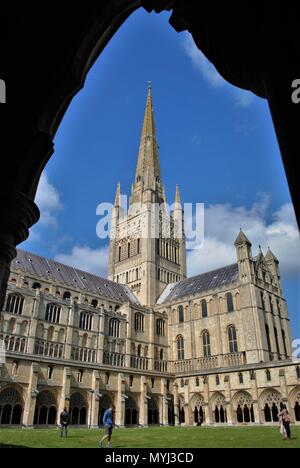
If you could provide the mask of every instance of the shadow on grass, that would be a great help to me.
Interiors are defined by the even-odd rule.
[[[29,449],[29,447],[25,446],[14,445],[12,444],[1,444],[0,442],[0,448],[15,449]]]

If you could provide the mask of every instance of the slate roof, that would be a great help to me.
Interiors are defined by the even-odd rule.
[[[160,297],[157,303],[158,305],[179,300],[189,296],[200,294],[210,290],[222,288],[237,281],[238,279],[238,263],[221,268],[174,284],[169,285]]]
[[[80,270],[70,266],[65,265],[25,251],[18,250],[17,258],[12,261],[12,269],[22,271],[26,274],[31,275],[38,280],[38,278],[46,280],[50,280],[57,284],[62,285],[67,289],[78,290],[78,292],[85,292],[99,296],[108,300],[113,300],[120,303],[124,303],[129,302],[135,304],[139,302],[135,295],[131,291],[128,286],[119,284],[89,273]]]

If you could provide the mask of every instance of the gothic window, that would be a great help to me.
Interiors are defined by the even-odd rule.
[[[160,239],[156,239],[156,255],[160,256]]]
[[[34,421],[34,425],[40,425],[44,426],[51,425],[55,425],[56,423],[57,413],[56,402],[54,397],[52,393],[48,391],[42,391],[38,396],[36,402]]]
[[[244,383],[244,378],[243,373],[239,373],[239,383],[242,384]]]
[[[164,359],[164,352],[162,348],[160,351],[160,360],[163,361]]]
[[[272,380],[272,378],[270,370],[266,370],[266,378],[267,382],[271,382]]]
[[[7,388],[0,393],[0,426],[3,425],[7,426],[10,425],[20,425],[22,418],[23,406],[22,399],[20,393],[16,389],[12,388]]]
[[[201,303],[202,314],[202,318],[207,318],[208,316],[208,311],[207,302],[206,300],[202,300]]]
[[[98,301],[96,300],[92,300],[91,304],[93,308],[97,308],[98,306]]]
[[[120,334],[120,321],[117,319],[110,319],[109,324],[109,336],[112,337],[119,338]]]
[[[61,309],[58,305],[54,304],[48,304],[46,308],[46,311],[45,320],[51,323],[59,324],[60,322]]]
[[[274,309],[273,305],[272,296],[269,296],[270,308],[272,314],[274,315]]]
[[[220,384],[220,379],[219,375],[216,375],[216,385],[219,386]]]
[[[87,423],[87,410],[88,406],[83,396],[79,393],[76,393],[71,396],[70,403],[71,421],[71,425],[79,426],[85,426]]]
[[[131,245],[132,244],[128,243],[128,258],[132,257],[131,256]]]
[[[283,329],[282,332],[282,339],[284,348],[285,358],[288,358],[287,346],[286,339],[285,331]]]
[[[142,332],[144,332],[144,315],[140,313],[136,313],[135,316],[134,321],[134,325],[135,331]]]
[[[227,309],[228,313],[234,312],[234,308],[233,297],[231,293],[227,293],[229,294],[226,294],[227,305]]]
[[[137,241],[137,254],[139,255],[141,252],[141,241],[139,238]]]
[[[185,356],[184,345],[184,339],[182,335],[180,335],[179,337],[178,335],[176,342],[177,340],[177,351],[178,359],[179,361],[184,360]]]
[[[32,289],[36,290],[40,290],[42,287],[40,283],[35,282],[32,286]]]
[[[71,293],[67,291],[66,291],[63,296],[63,300],[70,300],[71,298]]]
[[[228,329],[228,333],[229,349],[230,353],[238,353],[238,347],[237,336],[237,332],[235,326],[231,325]]]
[[[131,375],[129,378],[129,386],[132,387],[133,387],[134,379],[135,378]]]
[[[276,346],[277,356],[278,354],[278,359],[282,358],[281,357],[280,352],[279,342],[277,329],[278,328],[274,327],[274,333]]]
[[[126,272],[126,283],[129,283],[129,274],[130,273]]]
[[[82,312],[80,315],[80,317],[79,328],[82,330],[91,331],[92,329],[93,316],[90,314]]]
[[[273,359],[272,351],[271,349],[270,332],[269,327],[266,323],[265,326],[267,342],[269,357],[270,361],[274,360]]]
[[[9,296],[8,294],[5,310],[5,312],[11,313],[15,315],[22,315],[24,304],[24,300],[23,296],[16,294],[10,294]]]
[[[165,321],[162,319],[158,319],[156,322],[156,332],[157,336],[164,337],[165,337]]]
[[[211,344],[210,335],[208,331],[204,331],[202,334],[203,355],[205,357],[210,357],[211,355]]]
[[[183,306],[179,306],[178,308],[179,322],[179,323],[183,323],[184,321],[184,310]]]
[[[54,367],[52,366],[48,366],[47,376],[48,380],[52,380],[54,371]]]
[[[261,298],[261,305],[264,312],[266,310],[265,305],[265,301],[264,294],[261,290],[260,294]]]
[[[120,245],[119,250],[119,262],[121,262],[122,258],[122,249]]]
[[[197,387],[201,386],[200,385],[200,380],[198,376],[195,381],[196,388]]]

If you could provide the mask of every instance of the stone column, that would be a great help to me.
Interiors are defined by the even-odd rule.
[[[34,417],[36,404],[36,400],[38,393],[37,386],[38,388],[38,379],[40,368],[38,364],[32,363],[30,371],[30,378],[25,403],[23,417],[23,425],[27,427],[33,427],[34,421]]]
[[[147,387],[147,383],[146,378],[145,376],[141,376],[140,387],[140,399],[139,418],[139,422],[140,426],[147,427],[148,425],[148,408]]]
[[[168,424],[168,409],[167,390],[167,384],[165,379],[161,379],[161,387],[160,406],[160,425],[165,426],[169,425]]]
[[[154,347],[155,337],[155,317],[154,312],[151,308],[149,319],[150,323],[149,328],[150,326],[149,333],[149,359],[150,357],[149,366],[149,371],[154,370],[154,361],[155,355],[154,351],[155,345]]]
[[[253,403],[253,407],[255,420],[255,424],[259,424],[262,423],[259,407],[258,400],[258,392],[256,379],[255,374],[254,372],[253,375],[251,379],[252,395]]]
[[[39,220],[40,214],[38,209],[31,199],[22,193],[18,192],[13,193],[6,191],[2,187],[0,191],[0,214],[1,218],[0,237],[0,310],[3,309],[6,293],[7,285],[10,273],[10,263],[16,256],[16,246],[20,244],[28,238],[30,228]]]
[[[120,427],[121,428],[125,427],[125,383],[124,375],[120,373],[118,376],[118,389],[116,399],[116,411],[115,422],[116,426]]]
[[[67,367],[64,368],[63,376],[62,389],[60,394],[60,398],[58,411],[57,418],[58,418],[57,422],[59,425],[59,417],[62,412],[65,408],[69,410],[70,402],[70,398],[71,378],[71,369]]]
[[[65,359],[70,360],[72,351],[73,339],[74,322],[75,318],[75,305],[73,300],[72,298],[69,306],[68,321],[67,334],[66,334],[65,355]]]
[[[190,425],[194,423],[191,423],[192,419],[192,412],[190,406],[190,396],[189,381],[187,380],[185,380],[184,392],[185,406],[185,425]]]
[[[212,414],[210,404],[209,389],[208,378],[209,377],[205,378],[203,385],[203,394],[205,405],[205,423],[208,425],[212,424],[213,422]]]
[[[289,404],[289,394],[286,379],[285,370],[280,368],[279,373],[280,389],[282,397],[282,401],[287,407],[291,415],[294,412],[290,411]]]
[[[235,421],[234,422],[234,418],[233,409],[231,403],[231,392],[230,379],[229,375],[226,375],[224,379],[225,387],[226,408],[227,417],[227,421],[229,425],[233,425]]]
[[[39,312],[41,300],[40,294],[40,290],[36,290],[36,294],[33,300],[31,316],[30,325],[28,333],[27,353],[30,354],[34,354],[34,350],[36,337],[36,332]]]
[[[105,315],[104,310],[101,310],[101,311],[98,317],[98,340],[97,359],[97,363],[100,365],[104,364],[103,363],[104,348],[105,328]]]
[[[180,424],[179,416],[180,410],[179,397],[178,386],[175,382],[173,386],[174,404],[174,412],[175,422],[175,426],[179,426]]]

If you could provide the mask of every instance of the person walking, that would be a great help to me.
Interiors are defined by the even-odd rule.
[[[282,418],[283,425],[285,430],[285,438],[286,440],[290,440],[291,438],[291,431],[290,429],[291,417],[288,410],[287,411],[286,405],[279,414],[279,418]]]
[[[70,423],[70,414],[66,408],[64,408],[64,409],[60,416],[61,433],[61,437],[62,439],[65,434],[66,439],[68,436],[68,427]]]
[[[107,448],[111,448],[111,441],[113,430],[113,410],[111,406],[107,411],[105,411],[103,418],[103,423],[105,430],[105,435],[101,440],[99,446],[99,448],[103,448],[103,445],[106,440],[107,442]]]

